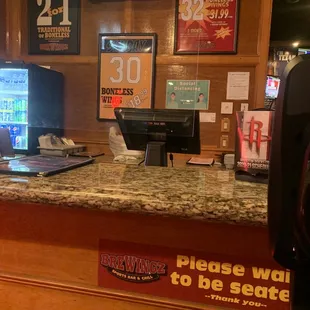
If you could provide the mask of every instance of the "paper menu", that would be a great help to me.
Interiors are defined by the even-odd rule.
[[[250,73],[251,72],[228,72],[227,86],[227,90],[226,99],[229,100],[248,100],[249,96]]]

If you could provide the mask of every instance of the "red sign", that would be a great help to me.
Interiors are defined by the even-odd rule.
[[[289,288],[290,272],[271,262],[250,262],[230,257],[217,256],[212,254],[145,245],[107,240],[101,240],[99,254],[99,286],[111,289],[124,290],[130,292],[146,294],[192,302],[245,310],[252,309],[289,310]]]
[[[181,53],[194,54],[198,53],[202,54],[217,53],[236,53],[238,17],[238,0],[177,0],[177,19],[176,32],[175,53]]]
[[[273,124],[273,111],[245,111],[245,112],[236,112],[237,120],[237,129],[235,157],[235,167],[236,171],[246,171],[253,175],[257,173],[263,173],[267,174],[269,169],[269,161],[271,145],[271,136]]]

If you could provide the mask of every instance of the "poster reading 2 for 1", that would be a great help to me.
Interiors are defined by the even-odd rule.
[[[99,58],[98,117],[99,120],[110,119],[115,119],[114,112],[114,108],[120,107],[141,108],[152,108],[153,94],[155,52],[155,35],[111,34],[101,34],[99,38],[100,49]]]
[[[29,39],[29,54],[54,55],[79,54],[80,48],[80,22],[81,0],[28,0]]]
[[[199,53],[203,54],[218,53],[236,53],[237,39],[238,15],[238,10],[239,0],[177,0],[177,19],[176,32],[175,53],[181,53],[194,54]]]

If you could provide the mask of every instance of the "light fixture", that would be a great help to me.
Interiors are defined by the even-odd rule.
[[[292,45],[294,47],[298,47],[300,43],[301,42],[293,42]]]

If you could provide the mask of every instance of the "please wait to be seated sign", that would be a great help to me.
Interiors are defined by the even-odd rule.
[[[254,309],[289,310],[289,292],[290,272],[271,262],[262,262],[236,261],[236,257],[226,257],[205,253],[191,252],[193,251],[150,246],[131,243],[101,240],[99,252],[99,285],[108,288],[146,294],[191,302],[200,303],[236,309]]]
[[[203,274],[198,274],[197,284],[197,288],[213,292],[204,296],[214,301],[218,301],[245,306],[251,306],[268,308],[266,301],[271,300],[276,301],[278,300],[284,303],[289,303],[289,289],[279,289],[276,285],[269,286],[257,285],[253,285],[256,280],[264,280],[268,282],[283,283],[289,283],[290,279],[290,272],[282,270],[272,270],[268,268],[253,267],[247,268],[240,264],[231,265],[232,263],[211,261],[209,262],[203,259],[198,259],[194,256],[189,256],[177,255],[177,268],[185,268],[213,274],[218,274],[218,277],[212,280]],[[174,285],[191,286],[193,282],[191,276],[175,272],[171,273],[171,283]],[[235,281],[225,284],[224,276],[235,276]],[[226,297],[221,294],[224,290],[224,285],[228,285],[229,292]],[[244,277],[250,280],[249,283],[245,283]]]

